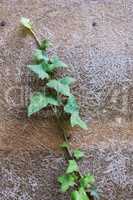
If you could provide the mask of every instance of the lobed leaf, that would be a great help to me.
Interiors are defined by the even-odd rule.
[[[85,175],[81,178],[80,183],[81,187],[86,188],[90,187],[93,183],[94,185],[95,180],[94,176],[89,173]]]
[[[77,164],[75,160],[69,160],[68,169],[67,167],[66,173],[68,174],[74,172],[79,171],[78,165]]]
[[[79,192],[78,190],[73,191],[71,194],[71,200],[89,200],[89,199],[85,190],[83,189],[85,188],[79,188]]]
[[[44,52],[40,49],[36,49],[33,55],[33,61],[37,62],[38,63],[43,62],[47,64],[48,64],[49,59],[47,54],[45,53],[47,52]]]
[[[61,185],[61,190],[62,192],[66,192],[71,186],[74,186],[75,182],[75,176],[74,176],[70,174],[65,174],[67,175],[60,176],[58,179],[58,181]]]
[[[69,76],[65,76],[67,77],[64,77],[60,79],[59,78],[60,83],[64,84],[65,85],[69,85],[75,82],[75,79]]]
[[[51,72],[56,69],[59,68],[65,68],[68,66],[63,62],[56,56],[57,57],[52,57],[54,58],[50,59],[49,70],[49,72]]]
[[[79,149],[75,149],[77,150],[74,150],[73,155],[74,153],[74,157],[78,160],[82,158],[83,156],[84,158],[84,152]]]
[[[74,96],[72,95],[70,95],[68,99],[67,103],[64,107],[64,111],[67,113],[70,113],[71,114],[79,110],[79,107]]]
[[[48,87],[51,88],[55,89],[57,92],[58,93],[60,93],[64,95],[65,96],[70,96],[70,89],[68,85],[65,85],[59,82],[61,81],[57,80],[54,79],[54,80],[49,81],[47,84]]]
[[[33,55],[33,59],[36,61],[42,61],[43,59],[43,51],[39,49],[36,49]]]
[[[53,56],[55,57],[51,58],[51,63],[56,67],[67,67],[67,65],[63,62],[60,60],[58,56]]]
[[[43,108],[47,106],[48,104],[46,97],[44,96],[45,95],[39,92],[38,92],[32,96],[30,100],[30,105],[28,107],[28,116],[30,116],[34,113],[38,112],[39,111]]]
[[[39,78],[43,80],[43,79],[47,78],[48,79],[49,78],[49,74],[47,72],[46,73],[42,64],[37,64],[35,65],[28,65],[27,67],[33,72],[37,75],[38,75]]]
[[[46,95],[40,92],[38,92],[36,93],[31,97],[29,106],[28,107],[28,116],[30,116],[34,113],[35,113],[48,106],[48,104],[49,104],[53,105],[58,106],[58,103],[57,99],[51,96],[44,96]]]
[[[83,129],[87,129],[87,126],[85,122],[80,118],[79,114],[80,113],[76,111],[74,112],[73,112],[70,119],[72,127],[73,127],[77,125]]]

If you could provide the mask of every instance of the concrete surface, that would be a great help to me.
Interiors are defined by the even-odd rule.
[[[19,23],[21,15],[30,18],[33,22],[40,40],[45,37],[49,38],[54,45],[49,52],[60,56],[64,61],[70,65],[70,69],[60,72],[71,74],[79,81],[74,85],[73,90],[80,103],[82,108],[81,112],[83,117],[89,125],[88,131],[82,131],[78,129],[70,130],[72,145],[84,148],[86,151],[86,158],[82,165],[82,169],[91,171],[95,174],[97,181],[97,186],[102,200],[133,200],[133,11],[133,2],[130,0],[45,0],[25,0],[21,1],[17,0],[1,0],[0,3],[0,108],[0,175],[1,179],[0,188],[0,200],[43,200],[56,199],[60,200],[70,198],[67,196],[60,194],[56,180],[57,174],[61,174],[65,165],[62,154],[59,151],[58,146],[62,141],[57,129],[56,123],[50,120],[52,113],[49,111],[42,112],[31,119],[27,119],[26,114],[26,108],[30,94],[39,87],[42,83],[34,78],[25,66],[30,63],[36,45],[33,39],[24,33]]]

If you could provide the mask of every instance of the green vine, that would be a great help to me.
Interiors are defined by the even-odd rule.
[[[42,91],[35,92],[30,99],[30,103],[28,107],[28,114],[29,118],[32,114],[39,112],[42,108],[43,109],[49,106],[53,111],[55,115],[57,122],[59,128],[61,132],[64,139],[64,143],[60,146],[67,152],[68,158],[68,164],[67,168],[65,172],[62,176],[58,177],[58,181],[62,192],[67,192],[70,188],[71,194],[71,200],[93,200],[98,198],[98,194],[96,188],[94,184],[95,180],[94,176],[89,173],[82,174],[80,170],[78,165],[78,161],[84,157],[84,152],[79,149],[73,150],[69,143],[67,136],[66,129],[64,129],[62,125],[61,120],[65,115],[69,121],[72,127],[77,126],[83,129],[87,129],[87,125],[81,118],[79,113],[80,109],[75,97],[71,92],[70,86],[75,82],[75,79],[69,76],[65,76],[61,78],[54,78],[54,72],[59,68],[64,68],[69,67],[58,58],[59,57],[55,57],[49,58],[49,57],[46,51],[51,46],[48,40],[39,41],[34,31],[33,32],[32,24],[29,19],[22,17],[21,19],[21,23],[24,27],[30,31],[34,38],[37,44],[37,48],[34,54],[33,64],[27,66],[34,74],[38,76],[39,79],[45,80],[45,86]]]

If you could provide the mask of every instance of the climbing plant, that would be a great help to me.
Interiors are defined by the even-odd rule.
[[[34,114],[47,107],[51,108],[54,114],[57,121],[58,126],[62,135],[64,139],[64,143],[60,146],[67,152],[68,158],[68,164],[66,169],[63,175],[58,177],[58,181],[60,185],[61,192],[65,192],[69,190],[71,191],[71,200],[93,200],[99,196],[96,190],[95,184],[95,180],[94,176],[90,173],[86,173],[82,174],[79,168],[78,161],[84,157],[84,152],[79,149],[73,150],[69,143],[69,139],[67,137],[66,129],[63,128],[61,120],[65,115],[65,120],[67,118],[69,122],[72,127],[77,126],[83,129],[87,129],[86,123],[81,119],[80,114],[80,108],[77,102],[75,96],[71,92],[70,86],[75,82],[75,78],[68,76],[64,76],[60,78],[55,77],[55,73],[58,68],[65,68],[69,67],[56,56],[51,57],[47,54],[47,50],[51,45],[49,41],[45,39],[41,41],[39,41],[33,29],[31,21],[29,19],[22,17],[21,20],[21,24],[32,34],[35,39],[37,44],[37,48],[35,51],[33,58],[33,63],[27,66],[35,75],[45,83],[43,90],[41,89],[33,94],[30,99],[30,102],[28,106],[28,115],[29,117]]]

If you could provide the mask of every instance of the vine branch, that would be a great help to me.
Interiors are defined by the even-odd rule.
[[[39,78],[43,79],[47,79],[46,87],[56,91],[56,95],[51,94],[51,92],[47,94],[47,90],[42,92],[38,92],[30,98],[30,104],[28,107],[28,117],[35,113],[46,107],[47,107],[49,103],[55,115],[57,123],[59,129],[65,142],[64,150],[67,154],[68,160],[68,166],[66,171],[64,175],[59,177],[58,181],[61,185],[62,192],[66,192],[69,188],[75,186],[76,190],[71,193],[71,200],[94,200],[97,195],[96,191],[94,191],[93,186],[95,179],[90,173],[86,174],[82,174],[78,165],[77,161],[83,157],[83,152],[77,149],[73,150],[70,146],[69,140],[68,140],[66,131],[60,122],[60,117],[57,111],[57,106],[62,105],[64,106],[64,112],[70,115],[70,120],[72,127],[76,125],[80,126],[82,128],[86,130],[87,126],[84,121],[80,118],[79,113],[79,107],[74,96],[70,92],[69,84],[74,83],[74,78],[67,76],[60,79],[52,79],[51,73],[58,67],[67,67],[58,57],[56,57],[49,59],[46,53],[46,49],[50,46],[47,40],[40,41],[37,36],[32,27],[32,24],[28,18],[22,18],[21,21],[22,25],[30,31],[34,38],[38,47],[36,53],[37,64],[32,65],[28,65],[28,68],[36,74],[37,74]],[[62,101],[61,96],[60,98],[59,93],[67,98],[67,103],[60,104]]]

